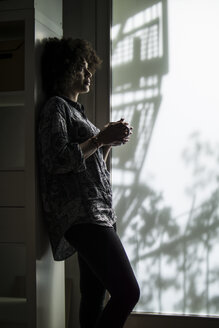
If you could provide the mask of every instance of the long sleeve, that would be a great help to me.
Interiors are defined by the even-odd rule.
[[[83,223],[96,224],[102,226],[112,227],[116,220],[116,215],[112,207],[112,193],[110,181],[110,176],[103,159],[103,151],[101,147],[85,160],[80,145],[100,131],[88,120],[82,105],[74,102],[67,98],[55,96],[49,99],[41,111],[38,134],[39,156],[39,171],[41,195],[44,216],[55,260],[62,260],[72,255],[75,250],[67,241],[65,237],[66,231],[74,225]]]
[[[65,110],[63,105],[58,102],[56,98],[53,98],[53,101],[50,101],[44,109],[42,115],[40,123],[39,133],[40,149],[40,156],[43,156],[40,160],[42,164],[49,173],[54,174],[61,174],[71,172],[77,173],[82,171],[86,169],[86,166],[84,157],[78,142],[72,139],[69,132],[69,127],[67,123],[67,119]]]

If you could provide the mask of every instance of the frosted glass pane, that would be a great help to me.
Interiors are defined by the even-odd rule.
[[[0,108],[0,169],[20,168],[24,168],[24,155],[25,157],[24,149],[25,125],[24,108],[20,107],[13,108],[9,107],[7,108]]]
[[[188,0],[150,1],[113,0],[112,49],[112,120],[118,120],[123,116],[134,128],[134,133],[128,146],[113,148],[112,172],[114,204],[118,217],[118,230],[131,261],[141,288],[141,298],[135,310],[149,312],[208,315],[219,315],[219,175],[219,147],[218,118],[219,98],[218,85],[219,67],[218,63],[219,53],[218,35],[219,25],[219,0]]]

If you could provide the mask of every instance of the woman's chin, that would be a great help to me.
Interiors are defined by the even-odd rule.
[[[89,85],[85,85],[82,92],[80,93],[88,93],[90,90],[90,86]]]

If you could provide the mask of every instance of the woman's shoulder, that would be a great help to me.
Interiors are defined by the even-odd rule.
[[[59,113],[60,114],[65,118],[70,117],[73,119],[81,119],[81,114],[76,108],[76,103],[73,102],[69,103],[64,97],[58,96],[53,96],[48,99],[47,100],[44,105],[43,108],[44,115],[49,116]]]
[[[45,107],[58,106],[62,106],[66,104],[66,102],[62,97],[58,96],[53,96],[46,100],[44,107],[45,105]]]
[[[66,110],[68,106],[67,107],[66,101],[62,98],[58,96],[53,96],[49,98],[44,102],[43,108],[42,113],[43,111],[46,116],[46,113],[50,115],[54,113],[59,112],[64,115],[66,115]]]

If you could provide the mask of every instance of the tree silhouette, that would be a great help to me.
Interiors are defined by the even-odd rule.
[[[219,312],[219,300],[218,293],[212,296],[212,291],[219,278],[219,265],[216,265],[213,257],[218,246],[219,226],[219,199],[218,172],[215,168],[218,164],[218,157],[210,143],[202,141],[200,134],[194,133],[189,140],[188,147],[183,151],[182,156],[188,170],[192,171],[190,185],[184,190],[191,201],[190,209],[184,215],[184,225],[180,224],[178,217],[173,217],[171,207],[165,205],[162,193],[154,190],[146,184],[138,182],[131,187],[121,189],[120,200],[117,204],[116,210],[121,219],[119,223],[119,230],[124,233],[125,242],[129,245],[132,263],[140,282],[142,296],[137,308],[147,311],[174,311],[182,313],[210,314]],[[178,295],[176,300],[170,308],[165,301],[168,293]]]

